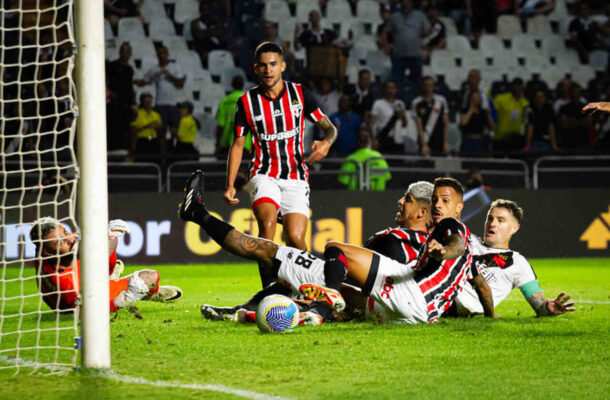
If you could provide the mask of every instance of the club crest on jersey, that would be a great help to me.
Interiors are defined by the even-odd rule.
[[[477,265],[487,267],[487,268],[496,267],[503,269],[507,268],[513,265],[513,256],[512,252],[506,252],[502,253],[491,253],[479,256],[474,256],[473,259]]]
[[[299,117],[302,111],[302,106],[300,103],[294,104],[294,101],[293,103],[290,107],[291,111],[295,117]]]

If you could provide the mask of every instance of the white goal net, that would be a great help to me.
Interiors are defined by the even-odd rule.
[[[72,79],[74,63],[73,0],[2,0],[0,5],[0,110],[2,114],[0,122],[0,236],[0,368],[44,367],[51,371],[63,371],[77,364],[78,308],[54,312],[47,303],[58,303],[58,290],[52,290],[61,271],[59,267],[53,272],[43,268],[44,260],[53,265],[57,255],[49,254],[41,257],[28,237],[32,223],[40,217],[49,216],[58,220],[69,230],[76,229],[75,206],[78,172],[74,150],[76,120],[75,87]],[[46,287],[44,299],[39,289],[42,285]],[[71,251],[76,253],[76,245]]]

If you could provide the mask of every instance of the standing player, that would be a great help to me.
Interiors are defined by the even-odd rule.
[[[70,233],[55,219],[48,217],[44,217],[35,221],[30,232],[30,238],[36,247],[36,253],[39,259],[36,263],[38,277],[37,281],[38,287],[44,301],[52,310],[59,311],[70,310],[76,308],[80,300],[80,261],[76,259],[75,248],[78,240],[76,234]],[[138,300],[144,300],[164,302],[177,302],[182,296],[182,290],[174,286],[158,286],[159,276],[158,271],[150,270],[140,270],[121,279],[119,277],[123,267],[121,262],[117,260],[116,251],[119,236],[129,232],[127,224],[121,220],[111,220],[109,224],[109,247],[111,254],[109,258],[109,270],[110,312],[133,305]]]
[[[260,238],[274,239],[279,211],[281,215],[288,246],[306,250],[305,237],[309,216],[309,171],[305,162],[313,163],[325,157],[337,136],[336,129],[318,106],[312,94],[300,85],[282,80],[282,73],[286,68],[281,47],[271,42],[264,42],[258,46],[255,52],[255,72],[260,80],[260,85],[248,91],[238,99],[235,120],[235,138],[228,155],[225,200],[230,205],[238,204],[234,184],[242,158],[243,149],[247,133],[251,131],[254,148],[248,188],[254,214],[258,224]],[[313,142],[311,155],[305,160],[303,140],[305,117],[313,121],[325,134],[324,140]],[[263,286],[268,286],[272,280],[261,265],[259,269]]]
[[[473,242],[473,275],[482,275],[491,288],[495,308],[513,289],[518,287],[527,301],[538,316],[553,316],[575,311],[574,303],[567,303],[572,297],[562,292],[554,300],[546,299],[537,279],[536,275],[527,260],[519,253],[509,249],[510,238],[519,230],[524,211],[513,201],[500,199],[492,202],[486,218],[483,244],[477,238]],[[476,286],[465,283],[462,292],[457,296],[455,311],[458,316],[465,316],[483,312],[483,308],[475,292]]]

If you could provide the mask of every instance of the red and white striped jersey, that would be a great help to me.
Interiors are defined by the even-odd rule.
[[[309,118],[312,122],[316,122],[325,116],[319,107],[313,95],[300,84],[284,81],[282,90],[276,98],[272,99],[265,95],[262,88],[258,86],[249,90],[238,99],[235,121],[235,136],[240,137],[252,132],[253,148],[253,153],[250,177],[261,174],[280,179],[308,181],[309,171],[305,163],[303,140],[305,117]]]
[[[429,236],[420,253],[417,262],[413,267],[415,271],[415,280],[423,293],[427,306],[429,322],[435,322],[451,305],[467,280],[472,278],[471,272],[472,260],[472,246],[471,233],[463,223],[453,218],[445,218],[437,225]],[[465,253],[456,259],[438,261],[428,255],[427,251],[428,243],[433,239],[445,246],[449,237],[454,234],[458,234],[462,236],[466,244]]]
[[[404,228],[396,227],[377,232],[372,237],[368,239],[364,247],[377,252],[385,256],[404,264],[417,259],[420,251],[428,236],[427,232],[413,230]]]

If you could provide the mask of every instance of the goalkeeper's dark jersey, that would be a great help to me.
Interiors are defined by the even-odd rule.
[[[427,232],[419,231],[396,227],[398,228],[390,228],[376,233],[367,240],[365,247],[401,263],[405,264],[416,259],[421,249],[427,238]]]

